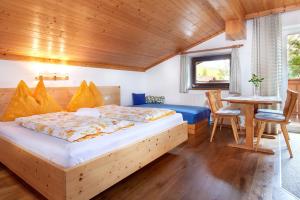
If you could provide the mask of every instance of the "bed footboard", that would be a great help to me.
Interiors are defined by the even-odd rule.
[[[64,169],[59,166],[52,163],[31,152],[26,151],[21,147],[17,145],[12,143],[4,138],[0,137],[0,160],[2,164],[3,164],[26,182],[42,194],[49,199],[66,199],[66,177]]]
[[[37,155],[27,151],[21,147],[10,142],[3,138],[0,138],[0,161],[21,178],[42,194],[49,199],[65,200],[90,199],[121,180],[133,173],[187,140],[188,136],[188,130],[186,122],[181,124],[150,138],[144,140],[113,151],[91,160],[71,168],[65,169],[46,160]]]

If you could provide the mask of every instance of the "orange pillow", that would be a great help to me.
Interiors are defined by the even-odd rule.
[[[33,96],[31,91],[23,80],[21,80],[18,85],[16,89],[16,91],[6,109],[1,119],[3,121],[12,121],[16,119],[14,118],[29,116],[37,114],[39,114],[40,110],[40,106]]]
[[[86,82],[87,81],[83,81],[80,86],[79,88],[73,96],[67,108],[67,110],[72,112],[76,111],[80,108],[88,108],[95,107],[96,103],[94,97],[89,88]]]
[[[63,111],[60,105],[54,100],[54,98],[47,93],[44,83],[42,79],[41,78],[37,85],[35,91],[33,95],[37,102],[39,103],[40,107],[40,113],[42,114],[47,113]]]
[[[94,97],[95,102],[95,106],[97,107],[99,106],[103,106],[104,104],[104,100],[103,96],[101,92],[96,86],[93,82],[90,82],[89,84],[89,88]]]

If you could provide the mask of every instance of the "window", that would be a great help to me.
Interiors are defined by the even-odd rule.
[[[208,56],[202,57],[198,57],[192,58],[192,88],[195,89],[209,89],[213,88],[224,89],[229,89],[229,84],[230,70],[231,54],[227,54],[225,55]]]
[[[291,34],[293,35],[288,35],[288,43],[287,41],[288,49],[287,55],[288,61],[289,74],[289,79],[300,79],[300,34]]]

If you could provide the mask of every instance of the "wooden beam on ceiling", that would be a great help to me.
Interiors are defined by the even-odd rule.
[[[225,21],[237,19],[243,19],[245,15],[245,11],[242,5],[239,0],[207,0],[209,3],[215,10],[223,19]]]
[[[241,40],[246,39],[246,24],[245,20],[239,19],[234,19],[236,20],[232,20],[226,21],[225,31],[226,33],[226,39],[229,40],[233,40],[231,41],[237,40]]]
[[[225,22],[225,27],[226,39],[229,40],[237,40],[246,39],[246,30],[245,19],[244,17],[246,13],[240,1],[238,0],[207,0],[214,9],[215,9],[216,13],[222,17]]]
[[[282,13],[290,11],[299,10],[300,8],[300,3],[295,3],[297,4],[287,5],[289,6],[284,6],[272,9],[265,10],[258,12],[250,13],[246,14],[245,19],[252,19],[258,17],[265,16],[273,14]]]

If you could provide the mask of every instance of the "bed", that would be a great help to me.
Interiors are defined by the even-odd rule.
[[[49,199],[89,199],[93,197],[172,149],[187,140],[187,125],[183,120],[181,114],[175,114],[149,123],[136,123],[136,125],[113,133],[82,142],[76,143],[70,143],[51,136],[35,133],[35,132],[17,125],[15,122],[0,122],[0,161],[39,192]],[[119,87],[101,88],[105,98],[106,104],[119,104]],[[63,93],[67,96],[73,96],[68,94],[76,89],[70,88],[51,88],[52,95]],[[1,99],[1,110],[9,95],[12,93],[12,89],[0,89],[0,97],[6,97]],[[68,100],[59,98],[64,102]]]
[[[203,132],[200,130],[205,130],[210,120],[210,109],[206,107],[194,106],[181,105],[163,104],[142,104],[140,105],[134,105],[134,107],[141,107],[158,108],[162,108],[174,110],[178,113],[181,113],[183,117],[183,121],[184,120],[188,122],[188,133],[191,134],[201,133],[205,133],[205,131]]]

